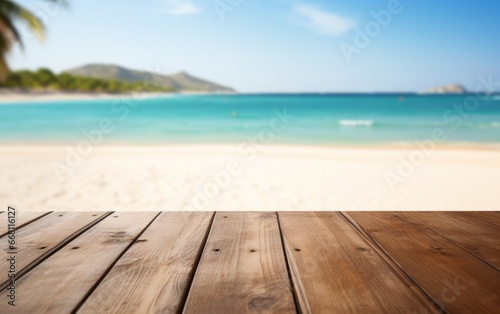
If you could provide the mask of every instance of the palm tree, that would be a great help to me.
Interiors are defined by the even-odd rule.
[[[10,0],[0,0],[0,82],[5,80],[9,72],[9,68],[6,59],[6,55],[17,42],[23,50],[24,46],[22,35],[16,25],[18,23],[25,23],[33,33],[41,40],[43,40],[45,31],[45,27],[42,21],[34,14],[22,6]],[[61,4],[66,4],[66,0],[46,0]]]

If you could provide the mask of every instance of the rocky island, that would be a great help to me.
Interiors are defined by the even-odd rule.
[[[458,84],[453,84],[449,85],[434,87],[427,89],[422,93],[426,94],[462,94],[467,93],[467,92],[466,88],[462,85]]]

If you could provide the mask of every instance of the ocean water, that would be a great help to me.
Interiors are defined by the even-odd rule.
[[[89,139],[105,144],[137,144],[141,145],[177,143],[235,143],[255,140],[270,143],[329,145],[348,144],[408,143],[429,139],[438,131],[446,143],[500,143],[500,96],[448,95],[365,95],[315,94],[311,95],[179,95],[139,99],[126,98],[109,100],[51,101],[32,103],[0,104],[0,144],[72,144]]]

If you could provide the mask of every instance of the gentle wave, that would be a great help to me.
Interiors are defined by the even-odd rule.
[[[500,122],[493,122],[489,123],[480,123],[474,126],[479,128],[482,129],[493,129],[500,128]]]
[[[403,128],[408,129],[431,128],[436,128],[438,127],[443,128],[452,127],[453,125],[449,123],[442,121],[417,122],[409,121],[403,123],[379,121],[375,124],[375,120],[349,120],[345,119],[343,120],[339,120],[338,123],[341,127],[366,127],[389,128],[397,128],[395,129]],[[458,126],[459,128],[472,129],[496,129],[500,128],[500,121],[494,121],[490,122],[464,122]]]
[[[342,126],[356,126],[371,127],[374,123],[374,121],[372,120],[340,120],[339,123]]]

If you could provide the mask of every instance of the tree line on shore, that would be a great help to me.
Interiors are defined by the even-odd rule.
[[[72,75],[67,73],[55,74],[50,70],[45,68],[41,68],[36,71],[23,70],[10,72],[6,80],[0,83],[0,87],[7,88],[32,90],[51,91],[91,92],[113,93],[132,92],[132,91],[139,92],[170,92],[173,88],[164,87],[153,84],[146,81],[136,82],[127,82],[123,81],[102,79]]]

